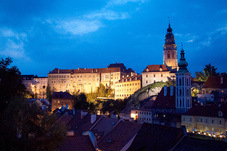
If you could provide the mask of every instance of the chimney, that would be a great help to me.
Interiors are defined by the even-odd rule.
[[[67,134],[67,136],[74,136],[74,131],[68,131]]]
[[[58,73],[60,73],[60,69],[58,69]]]
[[[173,93],[174,90],[174,87],[172,86],[170,86],[170,96],[173,96],[174,91]]]
[[[223,84],[223,77],[221,77],[221,84]]]
[[[73,107],[73,115],[75,115],[75,109]]]
[[[164,96],[167,96],[167,86],[164,86]]]
[[[92,114],[91,117],[91,124],[93,124],[96,120],[96,114]]]

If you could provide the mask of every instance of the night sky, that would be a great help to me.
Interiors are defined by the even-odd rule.
[[[1,0],[0,5],[0,57],[4,58],[9,56],[13,58],[14,63],[20,70],[24,74],[32,74],[40,76],[47,76],[47,73],[55,68],[69,69],[80,68],[99,68],[106,67],[109,63],[123,62],[126,67],[134,69],[137,73],[141,73],[147,65],[158,64],[163,64],[163,48],[166,31],[169,21],[169,16],[178,49],[178,59],[181,48],[182,41],[186,55],[186,59],[189,64],[188,70],[193,74],[197,71],[202,71],[205,65],[210,63],[218,68],[218,72],[227,72],[227,49],[226,45],[227,41],[227,0],[161,0],[69,0],[65,1],[61,0]]]

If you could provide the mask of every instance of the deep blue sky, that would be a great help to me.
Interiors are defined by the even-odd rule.
[[[225,0],[168,0],[69,0],[65,1],[59,0],[1,0],[0,7],[0,57],[4,58],[8,56],[13,57],[14,65],[18,66],[22,74],[34,74],[40,76],[47,76],[48,72],[56,67],[65,69],[82,68],[91,68],[106,67],[109,63],[122,62],[128,67],[133,68],[136,72],[141,73],[146,66],[150,64],[162,64],[163,60],[163,50],[164,40],[168,23],[168,15],[170,18],[172,27],[178,49],[178,57],[181,47],[181,42],[183,42],[187,60],[189,64],[189,70],[194,76],[194,72],[202,70],[206,64],[210,63],[218,68],[218,72],[227,72],[227,49],[226,45],[227,41],[227,1]]]

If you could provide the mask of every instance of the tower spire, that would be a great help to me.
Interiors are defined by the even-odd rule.
[[[187,68],[188,64],[186,61],[185,57],[185,53],[183,48],[183,44],[182,43],[182,47],[180,55],[181,55],[180,62],[178,64],[179,68],[178,72],[184,73],[188,72]]]

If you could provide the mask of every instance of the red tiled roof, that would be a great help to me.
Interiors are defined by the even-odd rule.
[[[194,106],[189,110],[188,111],[185,115],[196,116],[212,117],[214,117],[227,118],[227,103],[223,103],[220,105],[198,106]],[[220,111],[224,114],[221,116],[219,116],[219,111]]]
[[[118,82],[118,83],[123,82],[136,81],[141,80],[142,80],[142,76],[140,75],[135,75],[133,76],[125,77],[120,79]],[[127,80],[128,81],[126,81],[126,80]]]
[[[174,109],[175,107],[175,87],[173,87],[173,94],[174,95],[170,96],[170,87],[167,87],[167,94],[168,95],[164,96],[164,86],[158,95],[155,101],[154,100],[153,108],[169,108]]]
[[[96,121],[93,123],[91,123],[91,116],[92,115],[88,114],[81,119],[81,113],[77,113],[79,114],[76,114],[72,120],[67,124],[69,130],[74,130],[75,135],[80,135],[84,132],[89,130],[102,116],[98,115],[96,115]]]
[[[98,145],[101,150],[110,151],[119,151],[134,137],[141,127],[143,125],[133,122],[125,121],[121,121],[117,126],[113,128],[109,134],[100,141]]]
[[[70,137],[66,137],[65,141],[64,142],[57,150],[58,151],[95,151],[95,148],[94,148],[92,143],[89,137],[90,136],[74,136]]]
[[[210,76],[206,82],[204,84],[203,88],[225,88],[226,90],[227,86],[227,77],[215,76]],[[223,83],[220,82],[223,81]]]
[[[148,65],[144,70],[143,72],[158,72],[169,71],[165,65]]]
[[[129,73],[134,71],[130,68],[129,69],[125,69],[120,67],[110,67],[108,68],[97,68],[89,69],[85,68],[71,69],[60,69],[56,68],[48,73],[51,74],[56,74],[60,73],[58,74],[64,73],[62,74],[68,73],[66,74],[81,73],[103,73],[118,72],[125,72]]]
[[[172,149],[177,142],[182,138],[183,134],[182,130],[178,128],[161,125],[160,125],[144,123],[143,124],[141,128],[135,138],[133,142],[129,148],[128,151],[140,151],[138,150],[147,151],[154,151],[158,150],[163,151]]]
[[[97,136],[97,139],[98,141],[107,135],[110,131],[119,121],[119,119],[117,119],[104,117],[98,121],[99,122],[95,124],[97,125],[94,125],[90,131]]]
[[[172,151],[225,151],[226,149],[226,145],[227,145],[225,141],[209,140],[187,136],[185,136],[174,148]]]

